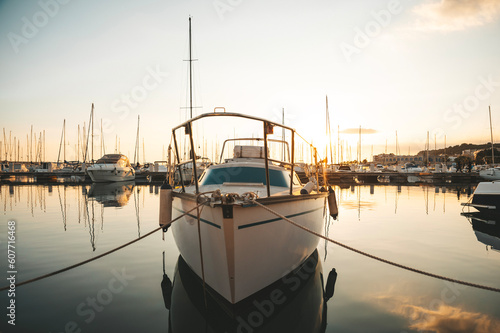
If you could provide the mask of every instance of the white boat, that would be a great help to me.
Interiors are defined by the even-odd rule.
[[[93,182],[105,182],[128,181],[135,179],[135,171],[131,165],[128,158],[124,155],[120,154],[107,154],[102,157],[94,164],[88,167],[87,167],[86,171],[89,176]]]
[[[187,161],[181,165],[175,170],[174,175],[174,181],[176,184],[180,184],[182,178],[183,184],[190,183],[194,180],[193,165],[192,161]],[[201,158],[198,157],[196,164],[197,176],[199,177],[203,172],[211,163],[209,159],[205,157]],[[181,178],[180,172],[182,176]]]
[[[420,167],[418,166],[414,163],[406,163],[404,167],[398,172],[411,173],[415,173],[415,174],[425,171]]]
[[[484,170],[480,170],[479,172],[479,176],[484,179],[493,181],[496,180],[500,180],[500,167],[493,167]]]
[[[317,233],[321,233],[323,228],[328,192],[311,191],[314,185],[311,181],[304,188],[294,170],[294,142],[299,136],[294,129],[260,118],[234,113],[213,113],[200,115],[174,128],[173,135],[176,152],[179,147],[175,132],[181,129],[189,136],[190,150],[195,151],[191,129],[194,122],[213,117],[226,117],[231,120],[235,118],[244,119],[254,125],[259,121],[264,137],[244,140],[252,140],[261,146],[234,145],[234,156],[221,163],[209,166],[194,184],[172,192],[173,201],[168,201],[172,206],[172,217],[176,218],[194,208],[200,202],[205,202],[199,210],[199,220],[195,210],[172,224],[174,238],[181,255],[192,270],[209,286],[230,303],[235,304],[283,277],[306,260],[317,247],[319,238],[285,221],[251,201],[251,199]],[[292,154],[289,161],[278,161],[270,158],[268,134],[272,133],[275,126],[284,128],[288,131],[292,146]],[[192,165],[196,165],[196,154],[191,154]],[[176,154],[178,165],[182,165],[179,157],[183,154]]]
[[[498,214],[500,211],[500,181],[494,181],[490,182],[480,182],[477,186],[473,194],[472,199],[470,203],[462,203],[463,206],[471,206],[483,213],[492,214]]]
[[[491,147],[492,159],[491,163],[492,167],[484,170],[479,171],[480,178],[481,177],[487,180],[500,180],[500,167],[496,166],[497,167],[494,166],[495,160],[494,153],[495,151],[493,137],[492,125],[491,116],[491,107],[489,107],[489,112],[491,143]]]

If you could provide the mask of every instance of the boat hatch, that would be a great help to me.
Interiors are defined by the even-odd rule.
[[[264,151],[264,147],[262,146],[248,146],[238,145],[234,147],[234,158],[262,158],[262,160],[265,156]],[[268,157],[270,154],[269,148],[268,147]]]

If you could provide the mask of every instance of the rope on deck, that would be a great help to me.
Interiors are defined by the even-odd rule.
[[[257,205],[295,226],[316,236],[349,250],[384,263],[397,267],[420,274],[439,279],[463,285],[495,292],[500,292],[499,288],[490,287],[459,280],[442,276],[407,266],[390,261],[376,256],[351,247],[327,237],[307,228],[307,227],[300,225],[281,214],[258,202],[254,198],[246,201]]]
[[[166,223],[142,236],[133,240],[113,249],[94,257],[78,263],[56,271],[28,280],[15,284],[15,287],[18,287],[27,284],[49,277],[59,274],[83,265],[91,262],[101,258],[119,250],[128,246],[143,239],[164,228],[171,225],[174,222],[193,211],[197,209],[205,203],[203,201],[193,208],[172,220]],[[11,286],[6,286],[1,288],[0,287],[0,291],[8,290]]]

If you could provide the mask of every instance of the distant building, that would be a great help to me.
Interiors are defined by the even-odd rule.
[[[382,154],[374,155],[373,158],[375,163],[377,163],[386,165],[399,164],[411,163],[412,162],[418,164],[422,164],[424,161],[422,156],[414,155],[396,155],[392,153],[388,154]]]
[[[382,154],[374,155],[373,160],[374,158],[374,163],[389,165],[397,164],[414,163],[418,165],[423,165],[427,162],[427,158],[425,154],[421,155],[396,155],[392,153],[388,154]],[[445,163],[445,156],[441,155],[435,156],[429,153],[429,158],[428,156],[429,163]]]

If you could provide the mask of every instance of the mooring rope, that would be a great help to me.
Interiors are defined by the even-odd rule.
[[[500,292],[499,288],[490,287],[459,280],[439,275],[424,271],[400,264],[381,258],[376,256],[351,247],[349,246],[322,235],[312,230],[293,221],[281,214],[258,202],[254,199],[246,200],[261,207],[275,215],[297,227],[314,235],[349,250],[365,256],[393,266],[397,267],[420,274],[455,283],[468,286],[477,288],[496,292]]]
[[[147,237],[156,232],[170,225],[174,222],[203,205],[204,201],[193,208],[172,220],[166,223],[142,236],[120,246],[94,257],[78,263],[56,271],[28,280],[15,284],[15,287],[18,287],[27,284],[49,277],[59,274],[91,262],[115,252],[132,244]],[[1,288],[0,287],[0,291],[8,290],[11,286],[6,286]]]

